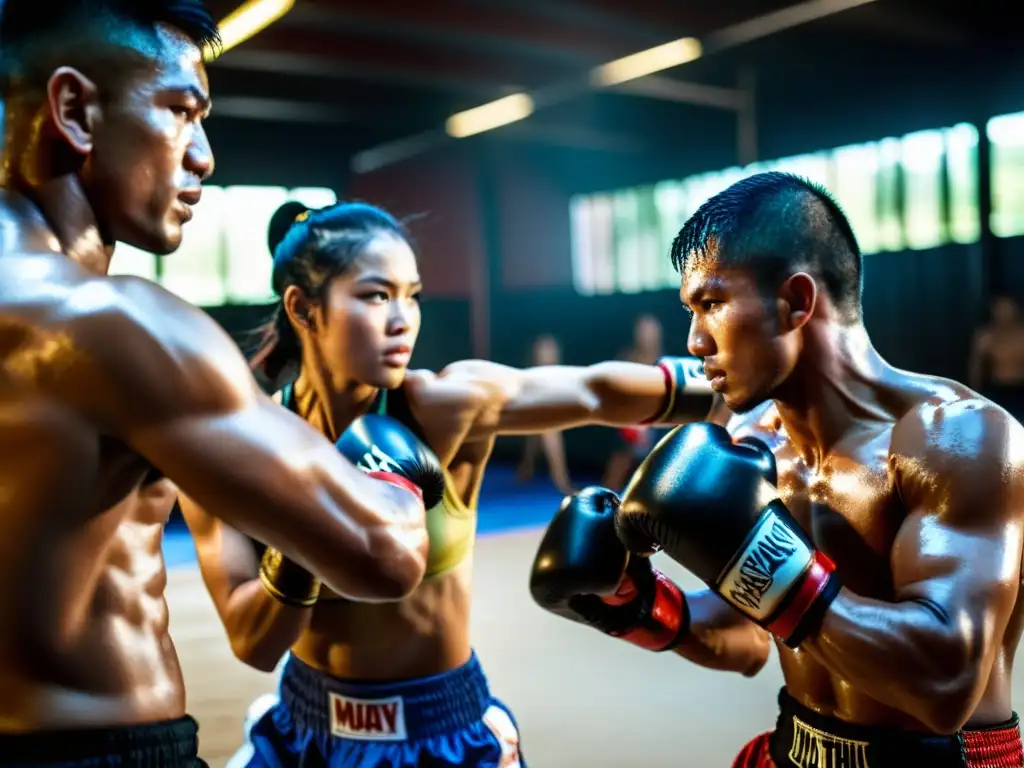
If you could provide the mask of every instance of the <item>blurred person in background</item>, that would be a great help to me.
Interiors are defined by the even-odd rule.
[[[559,491],[567,495],[575,493],[567,468],[562,434],[558,431],[549,431],[538,435],[529,435],[525,438],[523,454],[517,472],[517,477],[520,482],[526,482],[534,476],[536,459],[539,452],[543,451],[551,480]],[[536,339],[532,347],[531,366],[545,366],[558,365],[560,361],[560,347],[555,337],[549,334],[543,334]]]
[[[1007,296],[996,296],[990,304],[990,322],[978,330],[973,338],[970,357],[968,382],[971,387],[1005,408],[1018,418],[1024,415],[1024,325],[1021,321],[1017,301]]]

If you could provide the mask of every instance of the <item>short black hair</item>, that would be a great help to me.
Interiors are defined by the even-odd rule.
[[[710,257],[750,269],[763,290],[773,290],[792,273],[805,269],[822,281],[845,322],[856,322],[861,318],[862,256],[852,227],[836,201],[823,187],[797,175],[780,172],[765,172],[742,179],[704,202],[685,224],[672,243],[671,256],[674,267],[681,273],[690,260]]]
[[[220,52],[221,42],[218,27],[203,0],[1,0],[0,5],[0,79],[6,92],[14,80],[37,86],[42,85],[57,65],[76,65],[77,60],[89,57],[90,48],[117,47],[131,48],[139,33],[154,35],[158,24],[165,24],[183,32],[204,54]]]

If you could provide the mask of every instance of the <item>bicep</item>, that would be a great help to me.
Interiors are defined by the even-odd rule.
[[[943,514],[920,510],[907,517],[894,542],[891,559],[894,586],[897,601],[917,601],[945,622],[970,620],[964,627],[973,627],[976,631],[1004,629],[1016,600],[1022,551],[1022,526],[1020,520],[996,514],[991,523],[963,519],[971,513],[946,510]]]
[[[255,548],[250,538],[205,511],[189,497],[183,495],[178,498],[181,509],[194,541],[199,567],[206,586],[222,618],[226,617],[232,593],[241,585],[257,578],[259,565]]]
[[[899,474],[897,488],[908,513],[895,538],[892,549],[891,564],[897,599],[918,601],[980,642],[992,632],[1002,633],[1016,601],[1024,536],[1024,488],[1018,447],[1023,437],[1021,427],[985,401],[974,400],[930,409],[899,427],[894,437]]]

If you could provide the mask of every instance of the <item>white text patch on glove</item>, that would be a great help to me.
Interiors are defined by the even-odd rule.
[[[762,621],[771,616],[784,596],[811,563],[813,553],[773,511],[769,510],[759,521],[759,526],[747,545],[720,583],[719,591],[730,603],[755,620]]]
[[[359,740],[388,741],[404,741],[408,737],[404,718],[404,702],[400,696],[383,699],[361,699],[346,697],[332,692],[328,694],[331,717],[331,734],[337,737]]]

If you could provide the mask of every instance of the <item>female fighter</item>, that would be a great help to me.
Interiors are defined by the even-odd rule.
[[[444,501],[428,511],[430,546],[426,578],[409,598],[393,603],[357,603],[336,596],[310,575],[183,499],[182,508],[195,537],[200,567],[238,658],[256,668],[271,672],[287,652],[278,694],[247,718],[248,741],[230,765],[263,766],[324,764],[332,766],[522,766],[517,727],[509,710],[491,694],[469,639],[470,584],[477,498],[486,463],[498,433],[532,434],[585,424],[677,423],[703,417],[710,401],[706,379],[693,359],[665,358],[656,365],[610,362],[587,367],[545,366],[519,370],[483,361],[459,361],[439,373],[407,369],[419,330],[421,282],[416,259],[403,225],[386,212],[367,204],[341,203],[324,209],[300,213],[274,250],[273,286],[282,301],[268,341],[253,361],[272,383],[296,374],[295,380],[277,388],[279,401],[333,440],[361,441],[348,426],[363,414],[382,413],[400,422],[435,452],[445,470]],[[365,451],[363,467],[386,473],[392,458],[375,446]]]

